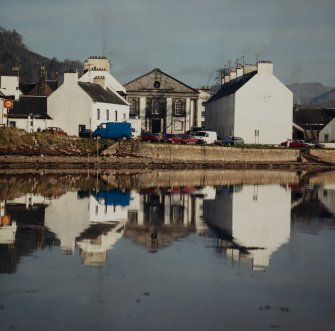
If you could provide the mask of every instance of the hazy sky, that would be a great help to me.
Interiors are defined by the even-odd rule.
[[[271,60],[274,64],[275,75],[286,84],[296,82],[318,82],[335,87],[335,0],[94,0],[0,0],[1,5],[0,18],[0,25],[9,30],[14,29],[22,35],[26,43],[31,50],[44,56],[83,61],[90,55],[105,55],[112,59],[112,73],[121,83],[125,83],[157,67],[187,84],[195,87],[212,83],[217,69],[225,66],[229,61],[242,60],[243,55],[246,63],[255,63],[257,53],[260,60]]]

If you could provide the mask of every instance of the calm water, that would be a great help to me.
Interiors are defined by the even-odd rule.
[[[141,330],[145,331],[200,330],[335,330],[335,175],[331,173],[315,174],[268,172],[152,172],[144,174],[48,174],[0,175],[0,199],[1,215],[0,238],[0,330]]]

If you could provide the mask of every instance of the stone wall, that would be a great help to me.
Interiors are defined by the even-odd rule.
[[[289,149],[281,148],[275,149],[241,148],[217,146],[197,145],[179,145],[154,143],[134,142],[121,142],[102,152],[104,156],[119,154],[119,155],[128,154],[146,158],[164,161],[195,161],[218,162],[296,162],[299,155],[299,150],[295,149]]]

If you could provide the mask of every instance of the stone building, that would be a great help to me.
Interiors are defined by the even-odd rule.
[[[204,109],[203,102],[209,98],[209,88],[195,89],[185,84],[157,68],[125,84],[124,86],[127,92],[127,100],[130,105],[130,118],[139,118],[141,121],[142,130],[163,133],[184,133],[192,127],[202,125],[204,120]]]

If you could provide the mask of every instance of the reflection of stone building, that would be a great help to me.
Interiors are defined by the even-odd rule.
[[[139,200],[135,206],[130,206],[128,213],[128,221],[125,228],[124,236],[150,249],[154,250],[166,246],[175,240],[186,236],[195,230],[196,226],[199,222],[196,217],[195,207],[197,199],[193,194],[186,193],[179,189],[161,190],[148,190],[140,193]]]
[[[232,259],[238,259],[252,256],[253,270],[262,270],[268,266],[271,255],[283,244],[288,242],[290,234],[291,191],[275,185],[253,186],[250,185],[236,190],[236,187],[224,187],[217,191],[216,199],[212,201],[204,201],[204,218],[208,225],[212,226],[219,231],[221,240],[220,245],[226,248]]]
[[[124,85],[127,91],[127,99],[130,104],[130,118],[141,118],[142,129],[147,131],[169,133],[184,133],[193,126],[202,126],[204,119],[204,108],[203,104],[209,97],[209,89],[205,87],[198,90],[192,88],[156,68],[150,72]]]

